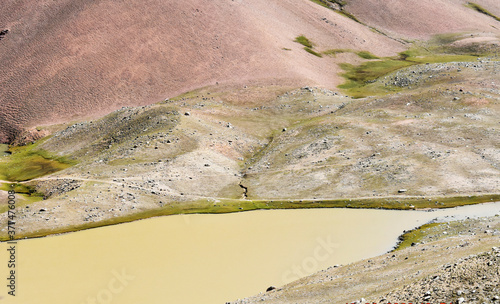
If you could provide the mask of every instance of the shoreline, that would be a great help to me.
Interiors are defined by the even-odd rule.
[[[222,214],[264,210],[319,209],[317,208],[334,209],[366,209],[412,211],[422,211],[431,212],[434,210],[439,210],[483,204],[500,202],[500,194],[487,194],[480,196],[472,196],[468,195],[464,196],[442,197],[397,197],[400,203],[386,202],[387,206],[382,206],[377,204],[381,200],[388,200],[395,197],[375,198],[338,199],[330,200],[257,200],[237,200],[221,199],[221,203],[228,205],[223,205],[215,209],[212,202],[205,202],[205,207],[201,202],[176,203],[182,206],[177,206],[167,205],[159,209],[148,210],[132,214],[117,218],[109,218],[101,221],[63,227],[56,229],[39,230],[31,233],[25,233],[19,232],[16,239],[31,239],[80,231],[115,225],[164,216],[177,215],[202,214]],[[415,204],[413,209],[406,205],[416,200],[425,201],[427,205],[423,204],[420,208]],[[0,238],[0,242],[7,241],[7,236],[3,234]],[[430,206],[429,199],[433,202],[437,202],[441,201],[439,205]],[[446,201],[448,204],[441,202]]]

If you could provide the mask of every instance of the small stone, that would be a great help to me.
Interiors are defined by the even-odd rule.
[[[185,112],[184,115],[186,116],[190,116],[190,112]]]
[[[400,189],[399,188],[398,193],[403,193],[407,192],[407,189]]]
[[[466,300],[462,297],[458,299],[457,302],[459,304],[461,304]]]

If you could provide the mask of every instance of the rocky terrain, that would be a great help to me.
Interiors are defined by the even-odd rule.
[[[251,298],[230,302],[235,304],[252,303],[454,303],[498,303],[500,292],[500,247],[500,220],[498,215],[493,217],[444,223],[422,229],[424,234],[419,241],[404,249],[395,251],[373,258],[346,265],[338,265],[284,286],[275,288]]]
[[[22,0],[3,5],[0,15],[0,141],[11,145],[2,146],[0,160],[0,220],[7,221],[6,190],[16,190],[16,238],[31,238],[104,226],[157,216],[196,213],[224,213],[259,209],[344,207],[351,208],[430,209],[500,200],[500,56],[499,3],[495,0],[384,1],[366,0],[308,0],[120,1],[42,1]],[[313,275],[235,303],[393,303],[397,302],[500,303],[499,272],[500,219],[493,217],[426,225],[414,234],[409,231],[396,251],[364,261],[330,268]],[[0,239],[7,240],[7,227],[1,226]]]
[[[77,164],[56,173],[27,180],[23,184],[41,193],[45,200],[28,200],[19,217],[19,237],[35,236],[94,227],[158,215],[192,212],[227,212],[265,208],[333,207],[415,208],[447,207],[459,204],[497,200],[500,192],[500,168],[498,126],[500,91],[498,86],[500,66],[494,58],[480,58],[472,62],[433,63],[414,66],[386,75],[369,85],[397,91],[388,95],[354,99],[340,92],[314,87],[291,89],[286,87],[244,86],[237,90],[211,87],[194,91],[153,105],[134,108],[122,108],[100,119],[39,129],[52,134],[33,145],[18,148],[41,154],[46,162],[50,156],[55,160],[42,166],[57,165],[60,161]],[[24,161],[9,165],[8,160],[24,153],[19,152],[3,159],[8,174],[11,167],[24,166],[19,172],[24,176],[39,165]]]

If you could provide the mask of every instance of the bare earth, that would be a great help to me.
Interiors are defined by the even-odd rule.
[[[293,42],[296,36],[305,35],[313,41],[318,51],[340,48],[369,51],[379,56],[389,56],[405,49],[405,42],[399,38],[429,38],[432,34],[468,31],[482,32],[491,36],[498,35],[498,21],[464,6],[463,0],[415,1],[347,1],[346,9],[368,26],[363,25],[308,0],[196,1],[114,1],[108,0],[95,2],[78,0],[46,1],[23,0],[4,4],[0,13],[0,30],[9,30],[0,41],[0,142],[12,141],[21,130],[34,126],[101,116],[122,106],[147,105],[195,88],[218,84],[316,85],[334,89],[342,80],[338,75],[340,69],[333,63],[344,62],[345,58],[329,58],[330,64],[305,52],[301,45]],[[498,0],[477,1],[496,14],[500,11]],[[389,36],[373,31],[369,26],[379,30]]]
[[[150,104],[192,89],[214,84],[249,84],[256,81],[268,84],[321,85],[331,87],[339,84],[338,68],[327,68],[320,59],[303,51],[301,45],[294,42],[295,37],[305,34],[322,48],[351,48],[371,51],[379,55],[392,55],[404,49],[402,44],[380,35],[353,21],[307,0],[199,1],[102,1],[94,2],[78,0],[50,1],[23,0],[4,4],[0,13],[0,29],[10,30],[0,42],[0,142],[10,138],[19,128],[70,120],[78,117],[99,116],[123,106]]]

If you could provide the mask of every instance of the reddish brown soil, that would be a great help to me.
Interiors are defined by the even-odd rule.
[[[329,58],[319,58],[305,52],[299,44],[293,42],[295,37],[304,34],[318,44],[316,48],[339,47],[366,49],[381,55],[393,54],[403,48],[398,43],[378,35],[350,20],[307,0],[256,0],[172,1],[151,0],[137,1],[127,0],[119,1],[105,0],[97,1],[75,0],[47,1],[20,0],[3,4],[0,13],[0,29],[10,29],[0,42],[0,142],[9,140],[19,128],[72,120],[80,117],[101,115],[122,106],[148,104],[198,87],[219,84],[243,85],[253,81],[271,84],[300,85],[307,84],[333,86],[339,82],[338,69]]]
[[[496,0],[476,0],[472,1],[458,0],[422,0],[416,1],[394,0],[348,0],[346,9],[360,20],[391,35],[406,38],[426,39],[433,35],[445,33],[473,31],[494,32],[498,34],[500,27],[500,23],[492,18],[471,9],[465,6],[466,2],[471,2],[479,4],[495,15],[500,13],[500,2]]]
[[[176,1],[170,0],[119,1],[107,0],[94,1],[80,0],[20,0],[4,3],[0,12],[0,30],[9,29],[0,41],[0,142],[12,141],[19,130],[39,125],[71,121],[78,118],[101,115],[124,106],[149,104],[195,88],[220,84],[239,86],[253,83],[291,86],[308,85],[334,87],[343,80],[338,76],[339,69],[333,58],[319,58],[304,51],[301,45],[292,41],[302,33],[313,41],[319,51],[331,48],[348,48],[370,51],[377,55],[392,55],[405,48],[402,44],[372,31],[366,27],[308,0],[251,0]],[[464,7],[459,0],[426,0],[410,5],[405,1],[371,1],[352,0],[347,8],[367,23],[404,36],[421,37],[437,32],[449,32],[467,28],[492,31],[499,24],[491,18]],[[495,12],[499,10],[496,0],[477,1]]]

